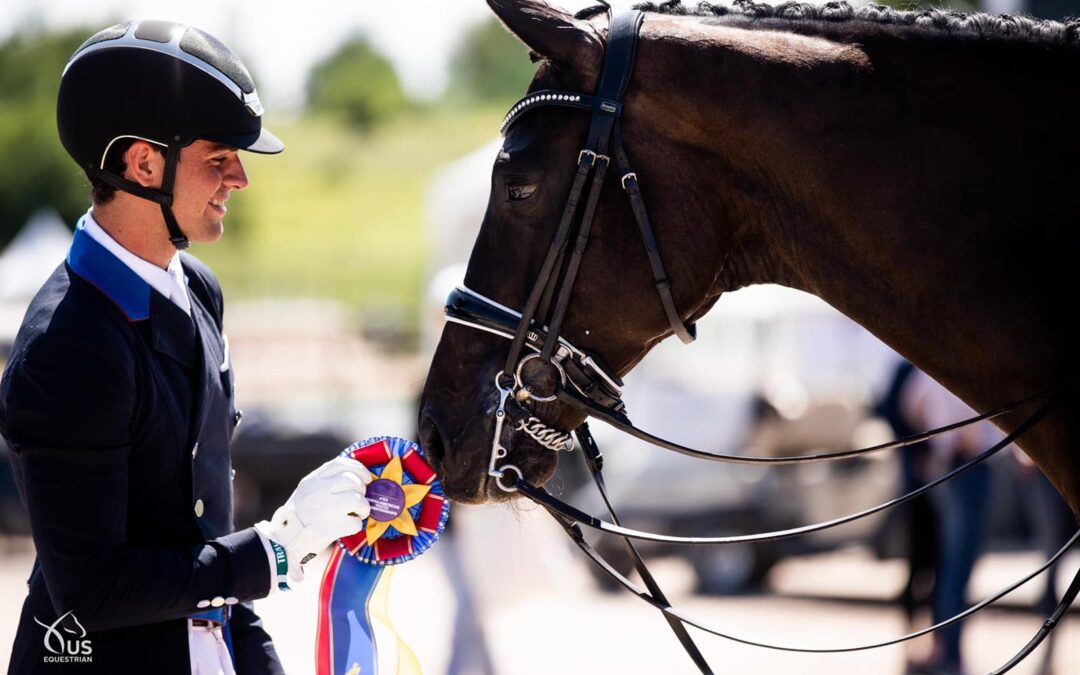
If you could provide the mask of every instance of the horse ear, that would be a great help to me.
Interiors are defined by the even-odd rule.
[[[528,47],[543,58],[564,63],[598,63],[603,54],[603,43],[599,34],[587,21],[576,19],[573,15],[542,0],[487,0],[489,5],[503,24]]]

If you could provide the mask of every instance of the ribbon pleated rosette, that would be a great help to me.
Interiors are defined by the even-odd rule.
[[[349,445],[341,454],[361,463],[372,472],[374,479],[367,487],[366,493],[371,509],[362,531],[338,541],[334,547],[321,583],[319,598],[320,606],[316,645],[316,671],[318,675],[368,675],[394,672],[402,675],[421,672],[416,657],[390,625],[387,604],[392,567],[411,560],[429,549],[443,532],[449,515],[449,505],[437,476],[416,443],[396,437],[380,436]]]

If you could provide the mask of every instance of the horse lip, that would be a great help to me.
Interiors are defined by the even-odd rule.
[[[437,424],[430,415],[425,415],[419,427],[420,445],[425,455],[437,473],[442,474],[445,455],[445,447],[442,441],[442,436]]]
[[[462,491],[457,477],[448,475],[447,456],[448,448],[446,437],[432,414],[425,412],[421,418],[418,431],[421,446],[426,456],[442,482],[444,489],[454,502],[479,504],[491,498],[482,478],[478,485],[474,484]],[[484,478],[488,477],[484,472]]]

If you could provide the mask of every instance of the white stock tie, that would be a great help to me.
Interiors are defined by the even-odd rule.
[[[179,256],[176,256],[166,270],[171,281],[169,299],[173,302],[190,316],[191,314],[191,305],[184,272],[179,260]]]

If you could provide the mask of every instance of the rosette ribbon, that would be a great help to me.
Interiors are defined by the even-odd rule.
[[[409,561],[427,551],[443,532],[449,513],[449,505],[437,476],[416,443],[396,437],[380,436],[353,444],[340,454],[367,466],[375,478],[366,488],[371,511],[362,531],[336,542],[321,582],[316,647],[316,675],[409,675],[420,673],[419,663],[410,648],[397,634],[390,623],[387,605],[393,566]],[[381,649],[376,648],[376,635]]]

